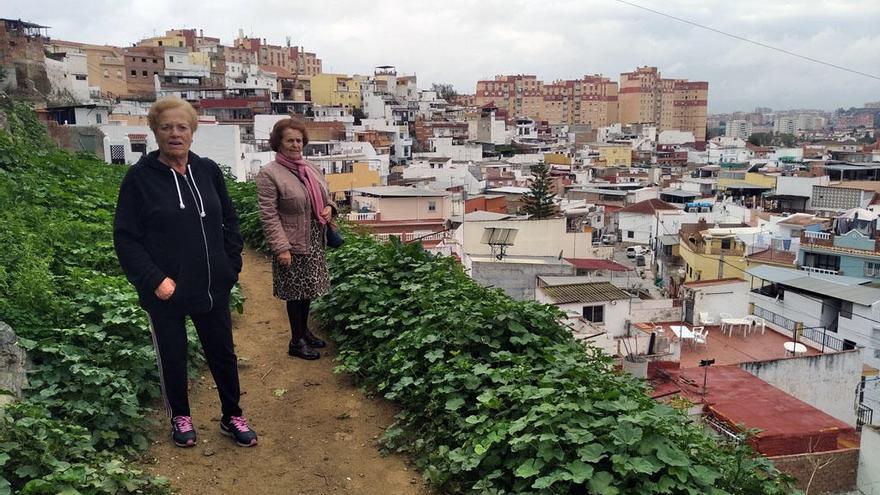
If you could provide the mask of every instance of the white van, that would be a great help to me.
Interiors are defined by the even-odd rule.
[[[631,246],[626,248],[626,256],[629,258],[634,258],[639,255],[645,255],[650,251],[647,247],[639,245]]]

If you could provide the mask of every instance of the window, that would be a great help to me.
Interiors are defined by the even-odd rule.
[[[596,323],[604,323],[604,305],[598,305],[594,306],[584,306],[582,310],[583,318],[591,322]]]
[[[876,277],[880,276],[880,262],[865,262],[864,275],[868,277]]]
[[[109,71],[106,69],[104,69],[103,72],[103,77],[105,78],[109,78]]]
[[[163,42],[162,40],[158,40],[158,46],[163,46]]]
[[[98,124],[102,124],[102,116],[100,113],[96,113],[95,118],[96,116],[96,123]]]
[[[721,249],[726,250],[732,249],[731,248],[731,243],[732,245],[731,239],[722,239],[721,242]]]
[[[436,211],[436,201],[428,201],[428,211]]]
[[[634,231],[627,231],[627,238],[634,238]]]
[[[158,60],[156,59],[152,59],[152,63],[154,64],[158,63]]]
[[[853,303],[848,301],[842,301],[840,309],[840,317],[848,319],[852,319]]]
[[[805,253],[804,261],[804,265],[810,267],[830,270],[835,271],[839,271],[840,267],[840,256],[814,253]]]
[[[143,63],[146,63],[147,61],[147,59],[145,58],[143,58],[141,59]]]
[[[131,75],[131,76],[135,76],[137,75],[137,71],[136,70],[132,70],[130,71]]]
[[[142,76],[145,77],[149,76],[148,75],[148,72],[145,70],[142,71]]]
[[[174,58],[173,56],[169,56],[169,60],[170,62],[174,62]]]

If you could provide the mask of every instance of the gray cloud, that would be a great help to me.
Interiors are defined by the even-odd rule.
[[[417,74],[423,88],[434,82],[452,82],[459,91],[473,93],[476,81],[499,74],[528,73],[547,81],[600,73],[617,81],[621,72],[643,65],[657,65],[665,76],[710,81],[710,112],[748,110],[760,105],[781,108],[830,108],[855,106],[880,99],[880,81],[825,67],[690,26],[610,0],[482,1],[449,0],[443,3],[376,0],[370,3],[344,0],[305,1],[257,0],[246,3],[228,0],[216,0],[208,4],[163,0],[65,2],[12,0],[2,14],[51,26],[50,34],[53,38],[124,46],[170,28],[195,27],[230,44],[238,31],[266,38],[270,43],[283,44],[288,35],[293,43],[319,53],[326,71],[366,74],[378,65],[395,65],[401,73]],[[876,35],[876,19],[880,18],[880,3],[875,0],[812,0],[790,1],[742,0],[735,2],[695,0],[635,0],[642,5],[781,48],[865,72],[880,73],[880,35]]]

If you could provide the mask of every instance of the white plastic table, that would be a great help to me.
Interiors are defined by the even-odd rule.
[[[721,320],[721,328],[723,333],[725,325],[730,328],[729,334],[731,337],[735,326],[741,326],[743,329],[743,336],[745,336],[748,329],[751,326],[752,322],[751,320],[740,318],[726,318]]]
[[[805,345],[793,341],[789,341],[782,344],[787,352],[793,355],[804,354],[807,350]]]
[[[689,327],[683,326],[671,325],[670,328],[677,337],[684,341],[690,340],[692,343],[695,336],[693,331]]]

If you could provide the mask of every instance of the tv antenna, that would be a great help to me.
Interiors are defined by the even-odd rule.
[[[484,228],[481,244],[487,244],[492,248],[492,253],[497,260],[502,260],[506,254],[506,249],[514,244],[518,229],[510,228],[490,228]]]

